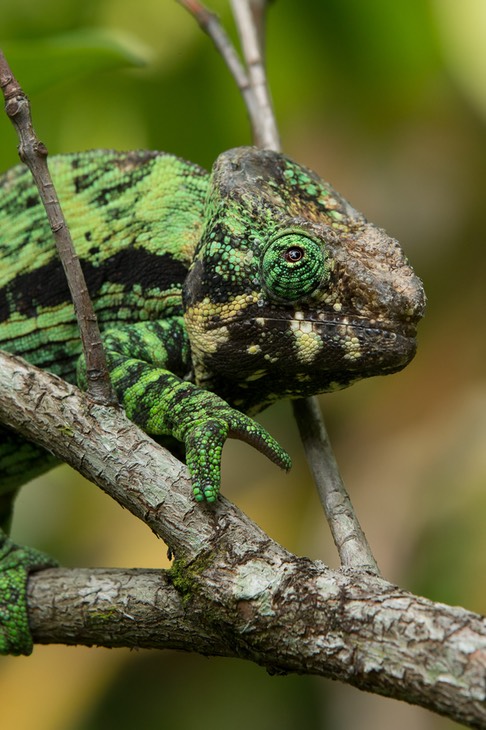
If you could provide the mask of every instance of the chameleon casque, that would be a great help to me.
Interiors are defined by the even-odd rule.
[[[283,468],[291,467],[288,455],[251,416],[280,398],[301,397],[342,388],[364,377],[397,372],[414,357],[416,326],[424,311],[424,291],[397,242],[373,225],[316,174],[276,152],[243,146],[220,154],[210,174],[195,165],[168,154],[150,151],[127,152],[95,151],[51,158],[50,167],[98,315],[114,389],[129,418],[155,437],[170,436],[183,444],[196,500],[214,502],[219,491],[221,450],[226,437],[242,438]],[[42,205],[28,170],[18,166],[0,178],[0,347],[72,382],[83,384],[83,357],[72,305]],[[7,536],[13,498],[20,485],[55,464],[52,455],[5,428],[0,431],[0,614],[0,652],[29,653],[32,647],[24,605],[27,572],[50,564],[48,559],[31,549],[15,546]]]

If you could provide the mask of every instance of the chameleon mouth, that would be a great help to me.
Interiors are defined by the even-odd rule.
[[[398,372],[412,360],[416,352],[415,327],[412,321],[397,321],[390,318],[383,321],[331,312],[313,314],[297,311],[276,312],[258,309],[249,316],[236,318],[230,323],[213,321],[198,340],[193,337],[208,372],[222,378],[222,382],[231,384],[226,397],[232,400],[237,389],[239,394],[238,403],[255,412],[279,397],[304,397],[347,387],[359,379]],[[209,349],[204,339],[209,331],[210,335]]]
[[[256,306],[252,311],[225,321],[216,317],[206,325],[205,334],[199,337],[200,343],[193,335],[193,346],[197,346],[210,371],[222,373],[229,380],[239,382],[258,381],[261,386],[264,377],[270,378],[273,386],[286,394],[310,394],[329,391],[331,383],[344,387],[357,379],[398,372],[412,360],[416,351],[416,326],[413,318],[388,317],[382,320],[330,311],[314,313],[290,309],[279,312]],[[208,347],[204,338],[210,334],[211,340]]]
[[[343,315],[331,315],[324,313],[319,313],[318,315],[306,314],[296,312],[292,318],[293,320],[314,323],[321,323],[338,326],[348,326],[369,331],[394,332],[401,330],[404,335],[413,335],[416,331],[415,325],[410,322],[389,320],[387,323],[377,319],[369,319],[364,317]]]
[[[353,373],[359,373],[359,378],[399,371],[413,359],[416,351],[416,327],[412,322],[390,320],[386,322],[353,316],[344,316],[322,313],[310,316],[306,313],[297,313],[287,319],[271,316],[263,318],[267,328],[281,330],[285,328],[292,334],[301,364],[305,363],[311,367],[325,367],[333,371]]]
[[[294,331],[321,334],[327,329],[334,330],[339,337],[343,339],[355,336],[375,338],[379,338],[391,345],[395,342],[415,342],[417,330],[415,324],[405,321],[395,321],[391,320],[385,323],[378,320],[371,320],[363,317],[341,316],[331,316],[327,314],[321,313],[317,315],[308,314],[287,318],[283,317],[265,316],[261,318],[267,322],[289,324]]]

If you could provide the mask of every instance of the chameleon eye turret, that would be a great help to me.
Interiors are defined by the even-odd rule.
[[[301,232],[289,230],[281,232],[271,239],[263,253],[261,269],[262,282],[269,297],[289,302],[298,301],[313,292],[329,275],[324,246],[318,241]]]

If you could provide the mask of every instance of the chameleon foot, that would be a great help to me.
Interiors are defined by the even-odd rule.
[[[200,502],[205,501],[211,503],[215,501],[219,493],[221,456],[223,445],[228,436],[242,440],[256,448],[278,465],[286,470],[290,469],[291,463],[290,457],[270,435],[266,432],[264,428],[250,418],[235,411],[230,411],[229,419],[210,419],[192,428],[186,436],[186,462],[192,476],[193,492],[195,499]]]
[[[27,655],[31,653],[33,648],[33,641],[29,630],[26,596],[28,573],[48,567],[54,567],[58,564],[48,556],[32,548],[15,545],[0,529],[0,654]]]

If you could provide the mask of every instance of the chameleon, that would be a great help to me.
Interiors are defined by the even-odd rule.
[[[416,352],[416,329],[425,307],[424,289],[397,241],[369,221],[317,174],[275,151],[241,147],[222,152],[210,173],[171,154],[145,150],[125,152],[98,150],[52,157],[49,165],[98,317],[113,387],[129,418],[155,438],[181,445],[190,472],[195,501],[213,503],[219,492],[221,450],[228,436],[248,442],[286,470],[291,458],[253,416],[281,398],[299,398],[343,388],[362,378],[393,373],[407,365]],[[0,347],[81,387],[85,385],[85,368],[73,308],[47,220],[28,170],[19,165],[0,177]],[[8,536],[13,498],[21,485],[57,463],[51,454],[6,428],[0,429],[0,653],[29,654],[32,648],[25,603],[27,573],[52,564],[51,560],[31,548],[15,545]]]

